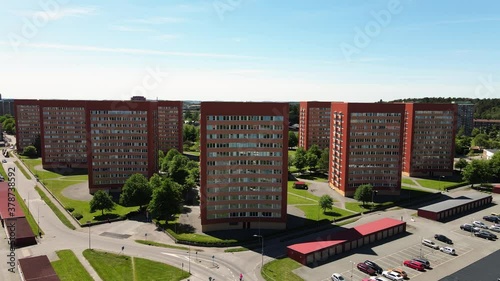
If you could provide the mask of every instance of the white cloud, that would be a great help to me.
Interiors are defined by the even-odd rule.
[[[114,26],[110,26],[110,28],[111,30],[127,32],[154,32],[154,30],[146,28],[133,27],[129,26],[119,25],[112,25]]]
[[[216,53],[206,53],[184,52],[163,51],[148,49],[117,48],[95,46],[83,45],[54,44],[49,43],[28,43],[23,46],[27,48],[45,49],[60,50],[82,52],[109,53],[140,55],[172,56],[179,57],[203,57],[210,58],[233,59],[243,59],[248,60],[265,59],[267,58],[262,57],[239,55]],[[10,46],[10,43],[5,41],[0,41],[0,46]]]
[[[172,34],[162,34],[153,36],[150,37],[156,40],[160,40],[167,41],[175,39],[179,37],[178,35]]]
[[[50,20],[58,20],[69,17],[79,17],[86,16],[95,15],[97,11],[97,7],[67,7],[59,9],[58,9],[54,11],[37,11],[33,13],[32,12],[32,17],[46,17]]]
[[[173,23],[179,23],[186,22],[186,19],[182,18],[170,17],[150,17],[152,18],[135,19],[131,19],[126,22],[128,22],[140,24],[144,24],[157,25]]]

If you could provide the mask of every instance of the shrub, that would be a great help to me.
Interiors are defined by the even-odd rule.
[[[78,220],[79,220],[84,217],[83,216],[83,215],[78,212],[74,212],[73,215],[74,218]]]
[[[73,207],[66,207],[66,210],[71,213],[75,210],[74,209]]]

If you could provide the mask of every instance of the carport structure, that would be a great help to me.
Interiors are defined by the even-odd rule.
[[[19,271],[23,281],[60,281],[60,279],[53,268],[47,256],[43,255],[44,256],[38,256],[30,257],[19,259]]]
[[[471,194],[454,198],[441,202],[424,207],[418,209],[418,216],[421,217],[437,221],[444,221],[452,217],[458,216],[467,212],[471,210],[476,209],[489,204],[492,202],[492,196],[487,194],[477,193],[471,193]]]
[[[308,242],[291,245],[287,247],[287,255],[301,264],[311,266],[318,262],[323,262],[332,257],[349,251],[375,242],[406,231],[406,222],[401,221],[390,218],[385,218],[328,235],[320,239],[323,241]]]

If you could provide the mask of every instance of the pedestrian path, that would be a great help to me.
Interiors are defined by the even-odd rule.
[[[83,252],[79,250],[73,250],[74,253],[80,262],[87,271],[95,281],[102,281],[102,280],[94,269],[90,264],[87,259],[83,256]]]

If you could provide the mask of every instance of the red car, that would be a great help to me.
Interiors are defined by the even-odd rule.
[[[423,265],[422,263],[412,260],[405,260],[403,263],[403,265],[420,271],[424,271],[425,269],[424,263]]]
[[[368,266],[367,264],[363,263],[358,263],[357,266],[357,268],[361,271],[366,273],[370,275],[374,275],[376,274],[375,270]]]

